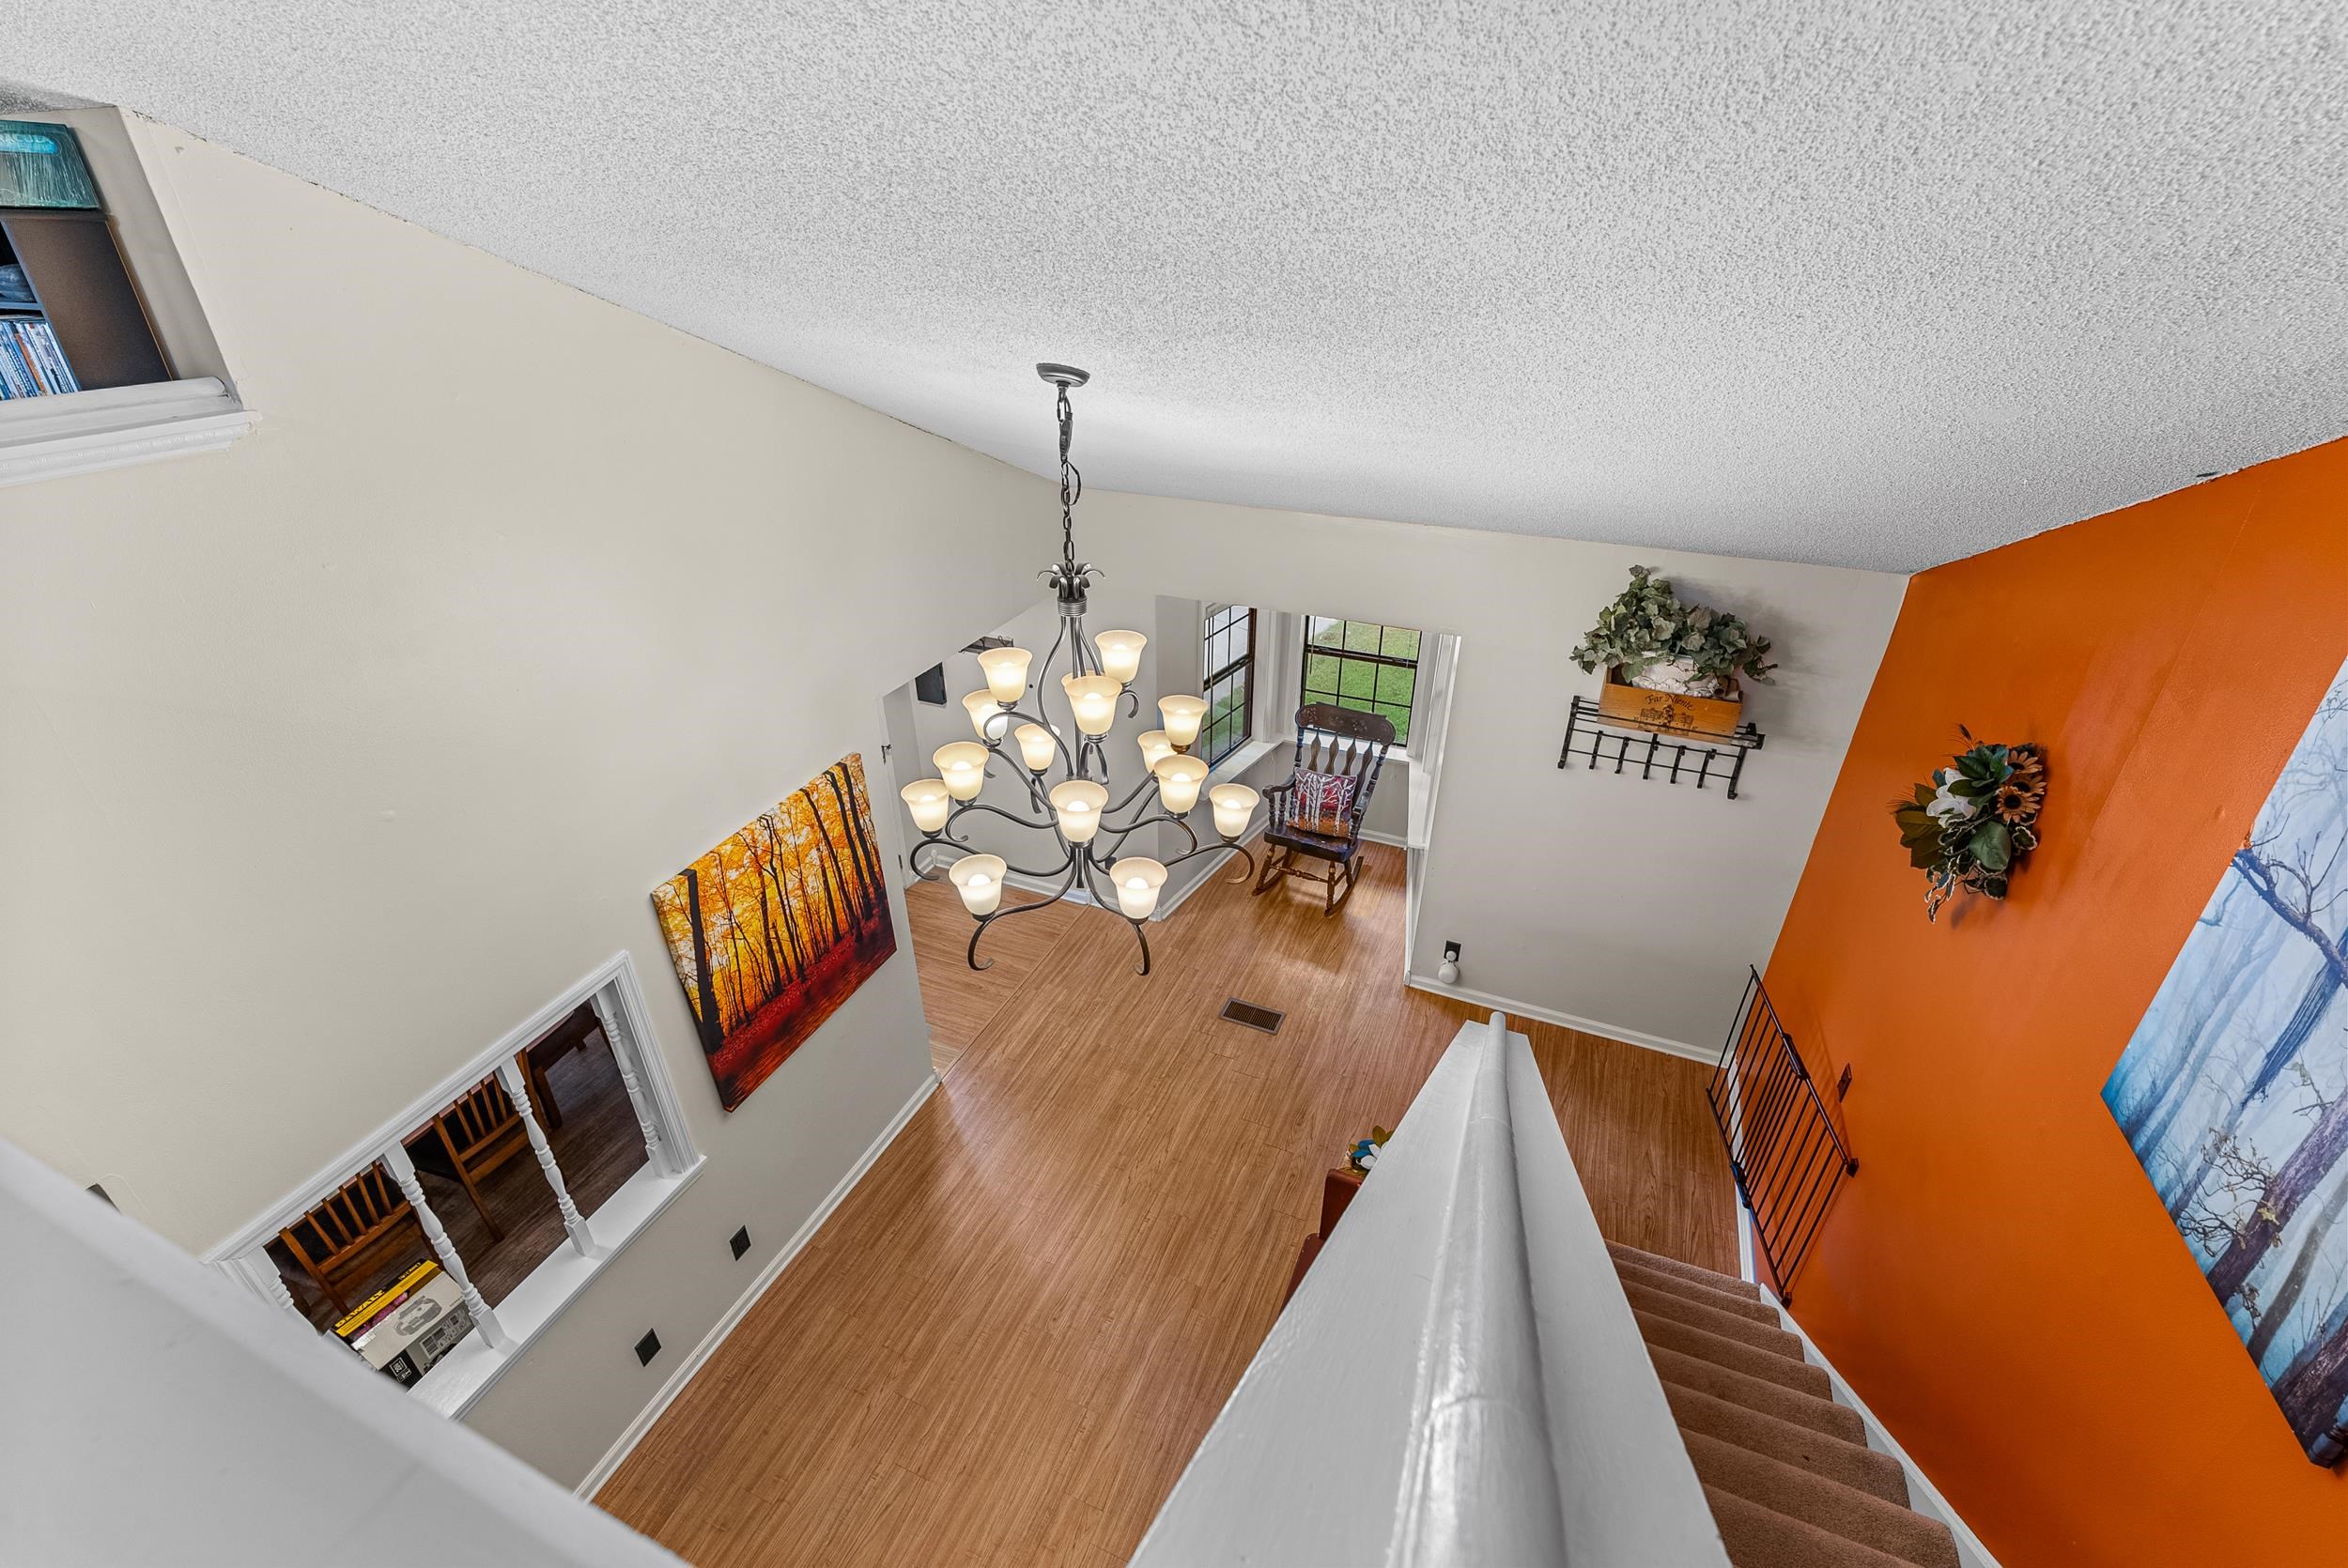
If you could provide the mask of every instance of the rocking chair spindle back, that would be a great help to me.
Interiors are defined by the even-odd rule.
[[[1363,819],[1395,734],[1393,722],[1381,715],[1329,704],[1306,704],[1296,715],[1297,733],[1290,781],[1264,792],[1270,819],[1265,837],[1272,849],[1253,892],[1259,896],[1287,876],[1322,884],[1324,890],[1324,916],[1334,915],[1349,899],[1363,869],[1359,849]],[[1353,779],[1353,795],[1338,834],[1322,832],[1300,819],[1295,797],[1296,775],[1306,771]],[[1326,865],[1323,872],[1297,864],[1299,856]]]

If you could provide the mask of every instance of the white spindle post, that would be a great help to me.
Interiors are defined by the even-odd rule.
[[[553,1194],[564,1227],[580,1256],[591,1259],[602,1255],[603,1250],[595,1240],[587,1220],[580,1214],[567,1190],[553,1152],[538,1120],[518,1059],[507,1058],[498,1064],[496,1071],[523,1124],[526,1135]]]
[[[263,1246],[224,1261],[224,1267],[263,1300],[282,1308],[313,1331],[317,1331],[296,1301],[274,1263]]]
[[[393,1143],[379,1156],[411,1207],[427,1239],[444,1269],[456,1282],[486,1343],[496,1350],[511,1349],[512,1342],[467,1272],[461,1258],[442,1224],[426,1201],[412,1162],[400,1144]]]
[[[677,1174],[663,1148],[659,1130],[630,1061],[629,1042],[624,1043],[616,1005],[604,992],[599,991],[590,999],[626,1091],[637,1117],[649,1165],[656,1172],[665,1176]]]

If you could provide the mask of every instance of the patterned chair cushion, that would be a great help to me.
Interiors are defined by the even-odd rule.
[[[1312,833],[1341,838],[1350,835],[1352,807],[1358,781],[1353,776],[1298,769],[1293,777],[1293,824]]]

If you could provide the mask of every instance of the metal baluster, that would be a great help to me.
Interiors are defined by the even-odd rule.
[[[523,1124],[525,1133],[551,1190],[566,1233],[582,1258],[594,1259],[604,1253],[569,1194],[552,1149],[539,1123],[518,1059],[501,1060],[495,1069]]]
[[[406,1149],[395,1142],[383,1150],[380,1158],[413,1210],[430,1246],[445,1270],[455,1280],[485,1341],[494,1349],[510,1350],[514,1344],[466,1271],[461,1258],[438,1216],[432,1211]]]

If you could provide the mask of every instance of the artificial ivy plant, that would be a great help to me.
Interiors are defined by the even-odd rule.
[[[1596,624],[1570,655],[1585,673],[1605,666],[1618,666],[1627,680],[1660,663],[1684,659],[1698,676],[1741,676],[1771,684],[1770,640],[1753,636],[1739,617],[1701,606],[1685,605],[1676,596],[1670,581],[1643,565],[1633,565],[1630,585],[1600,611]]]

